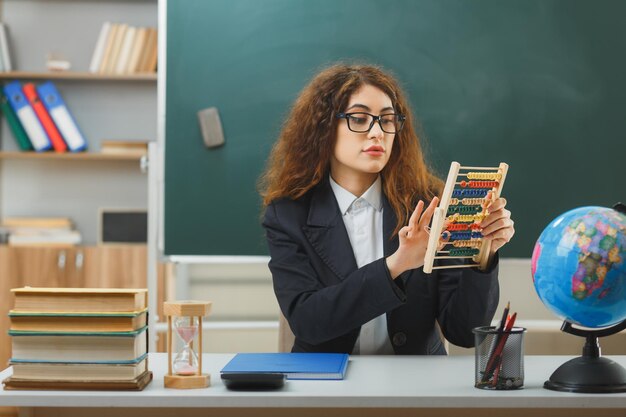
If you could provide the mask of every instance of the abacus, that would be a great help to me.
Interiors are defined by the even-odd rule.
[[[488,261],[491,242],[482,238],[481,221],[487,216],[489,206],[495,199],[499,198],[509,166],[505,163],[500,163],[498,167],[478,167],[462,166],[457,162],[452,162],[440,202],[434,213],[423,268],[424,272],[431,273],[433,269],[475,267],[485,268]],[[470,259],[471,263],[433,266],[436,259]],[[447,233],[447,242],[440,251],[443,233]]]

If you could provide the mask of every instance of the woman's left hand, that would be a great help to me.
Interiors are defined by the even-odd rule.
[[[513,220],[511,218],[511,212],[505,208],[506,204],[506,199],[502,198],[498,198],[489,205],[489,213],[481,223],[483,229],[482,233],[485,238],[491,240],[491,244],[490,255],[493,255],[499,249],[509,242],[515,233]]]

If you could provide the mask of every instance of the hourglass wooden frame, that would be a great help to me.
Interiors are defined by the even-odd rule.
[[[165,302],[163,310],[164,314],[167,318],[168,327],[167,334],[168,372],[164,377],[164,384],[165,388],[187,389],[194,388],[207,388],[210,384],[210,374],[202,374],[202,320],[204,316],[208,315],[211,309],[211,303],[203,301],[176,301],[174,302]],[[177,375],[173,373],[172,364],[173,337],[172,330],[172,317],[189,317],[190,319],[197,318],[198,334],[198,366],[197,373],[193,375]],[[193,350],[193,339],[189,344]]]
[[[423,269],[425,273],[430,273],[435,269],[471,267],[479,267],[484,270],[488,264],[491,242],[482,238],[481,220],[488,214],[489,205],[500,196],[508,170],[508,164],[500,163],[498,167],[461,166],[458,162],[452,162],[440,202],[434,213],[430,233]],[[436,259],[469,259],[470,263],[462,264],[433,266]],[[443,249],[439,249],[443,232],[449,233],[450,239]]]

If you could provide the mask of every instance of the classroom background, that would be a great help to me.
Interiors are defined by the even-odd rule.
[[[610,206],[624,196],[618,180],[624,151],[622,104],[626,94],[626,29],[622,23],[626,4],[619,1],[428,1],[285,1],[217,0],[169,0],[79,1],[7,0],[0,2],[3,29],[0,34],[3,62],[2,82],[54,82],[87,141],[86,153],[36,154],[21,150],[5,118],[0,125],[0,217],[68,218],[81,243],[64,248],[0,245],[1,306],[11,306],[7,288],[22,286],[152,286],[155,306],[164,300],[193,298],[213,301],[213,309],[205,324],[204,347],[206,352],[278,351],[279,347],[279,312],[272,288],[260,225],[256,180],[289,105],[306,80],[321,66],[339,59],[369,61],[393,70],[408,90],[433,163],[443,177],[452,159],[468,165],[509,163],[510,169],[503,195],[509,200],[517,231],[514,241],[502,255],[500,269],[501,293],[499,311],[510,301],[527,332],[525,348],[527,354],[580,354],[580,339],[560,332],[561,322],[541,304],[534,290],[530,270],[531,247],[544,226],[558,214],[581,205]],[[212,107],[218,108],[226,144],[214,149],[204,146],[197,112]],[[144,213],[146,235],[142,243],[127,235],[103,241],[104,231],[120,226],[132,213]],[[117,59],[93,62],[98,42],[106,23],[117,28]],[[624,333],[601,340],[604,354],[625,354]],[[106,213],[121,213],[117,223],[103,223]],[[470,350],[449,346],[450,354],[473,354]],[[159,56],[151,68],[147,50]],[[133,64],[132,51],[142,35]],[[9,353],[3,339],[2,361]],[[8,326],[3,313],[0,326]],[[68,62],[72,68],[59,71]]]

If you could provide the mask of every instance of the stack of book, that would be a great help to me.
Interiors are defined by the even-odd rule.
[[[10,128],[20,149],[26,151],[34,150],[38,152],[52,150],[59,152],[75,152],[87,150],[87,142],[70,113],[64,101],[56,87],[52,82],[46,82],[39,85],[15,81],[5,85],[0,96],[0,107],[6,118]]]
[[[9,314],[11,323],[9,334],[12,339],[12,356],[10,362],[13,368],[13,375],[3,381],[5,389],[54,389],[141,390],[152,380],[152,372],[148,370],[147,351],[147,289],[29,288],[11,289],[15,297],[15,307]]]
[[[64,217],[52,217],[48,218],[36,217],[12,217],[8,218],[4,218],[0,226],[0,230],[7,236],[6,241],[9,245],[18,246],[43,246],[66,247],[77,245],[81,243],[82,239],[80,232],[74,229],[71,219]]]
[[[136,27],[121,23],[104,22],[96,43],[89,69],[91,73],[110,74],[120,74],[155,73],[157,66],[157,29],[150,27]]]

